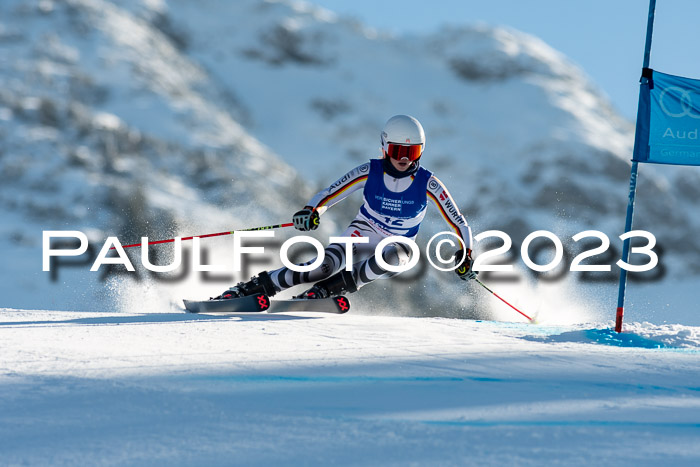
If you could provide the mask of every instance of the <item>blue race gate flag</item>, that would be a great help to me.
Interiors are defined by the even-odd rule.
[[[648,84],[641,84],[633,161],[651,163],[683,165],[700,165],[700,81],[662,73],[646,68],[643,75],[648,78]]]

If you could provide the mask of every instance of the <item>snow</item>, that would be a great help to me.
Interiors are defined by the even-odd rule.
[[[558,465],[696,465],[700,458],[700,328],[629,323],[631,331],[618,336],[605,324],[547,325],[450,319],[370,316],[357,309],[340,316],[294,313],[286,315],[203,315],[139,312],[122,313],[0,309],[0,414],[0,450],[4,465],[154,465],[297,465],[301,464]]]
[[[455,26],[421,37],[391,37],[300,1],[69,0],[64,2],[3,0],[0,12],[0,237],[0,453],[0,465],[268,465],[272,464],[587,465],[696,465],[700,462],[699,385],[700,316],[697,305],[697,200],[700,175],[693,168],[641,167],[635,227],[652,230],[668,250],[661,263],[668,273],[661,281],[628,283],[624,334],[611,332],[617,281],[588,282],[573,272],[560,281],[532,274],[515,257],[512,277],[480,277],[495,291],[538,321],[534,326],[480,287],[440,275],[407,275],[372,285],[352,297],[353,312],[339,317],[313,314],[197,316],[184,313],[180,299],[209,297],[256,271],[210,277],[192,274],[181,280],[89,272],[90,257],[51,273],[41,271],[42,230],[85,230],[96,253],[107,236],[118,235],[123,243],[215,232],[283,222],[318,189],[378,152],[378,132],[386,118],[397,113],[416,114],[429,133],[425,162],[448,186],[476,233],[502,228],[517,242],[533,230],[552,230],[573,253],[572,234],[591,229],[605,231],[616,247],[626,207],[632,132],[578,67],[538,39],[503,27]],[[319,238],[338,233],[355,214],[359,197],[324,216]],[[209,263],[230,266],[231,238],[204,241]],[[422,233],[426,239],[445,225],[430,211]],[[159,246],[165,265],[172,247]],[[279,265],[261,260],[254,269]]]

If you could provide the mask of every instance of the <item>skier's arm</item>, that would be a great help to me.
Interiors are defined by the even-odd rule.
[[[306,207],[314,210],[321,214],[327,209],[337,203],[365,185],[366,180],[369,173],[370,163],[368,162],[353,169],[347,173],[328,187],[318,193],[308,202]]]
[[[437,177],[433,176],[428,183],[427,195],[435,203],[441,214],[449,226],[464,242],[466,248],[469,253],[472,249],[472,235],[471,230],[465,218],[461,213],[443,183]]]

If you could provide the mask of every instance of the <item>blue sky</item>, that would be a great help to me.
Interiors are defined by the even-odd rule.
[[[599,88],[609,96],[613,104],[622,115],[631,120],[635,120],[638,91],[638,82],[642,65],[649,0],[434,0],[430,1],[370,0],[309,0],[341,14],[353,16],[370,26],[397,34],[412,33],[427,33],[437,30],[444,24],[466,24],[481,22],[497,25],[506,25],[539,37],[580,65]],[[700,0],[657,0],[651,59],[651,67],[667,73],[700,79]]]

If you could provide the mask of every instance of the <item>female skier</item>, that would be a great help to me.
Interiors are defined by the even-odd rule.
[[[382,159],[373,159],[355,168],[313,197],[306,206],[292,216],[294,225],[300,232],[318,229],[321,215],[329,208],[359,189],[363,189],[364,202],[355,218],[343,233],[343,237],[366,237],[370,242],[352,245],[354,263],[351,271],[345,271],[346,247],[341,243],[331,243],[325,250],[324,259],[320,266],[308,272],[295,272],[286,267],[270,272],[263,271],[249,281],[234,286],[215,299],[235,298],[260,293],[272,296],[283,290],[304,283],[316,283],[296,298],[326,298],[352,292],[377,279],[390,277],[396,274],[381,267],[374,255],[375,248],[380,241],[390,236],[402,236],[414,240],[425,215],[428,199],[434,202],[447,223],[463,241],[465,249],[456,253],[457,275],[464,280],[473,279],[477,273],[472,271],[472,237],[470,228],[441,181],[418,163],[426,146],[424,130],[417,119],[406,115],[396,115],[387,121],[381,134]],[[391,242],[382,251],[382,259],[391,266],[402,266],[409,262],[412,250],[401,242]]]

